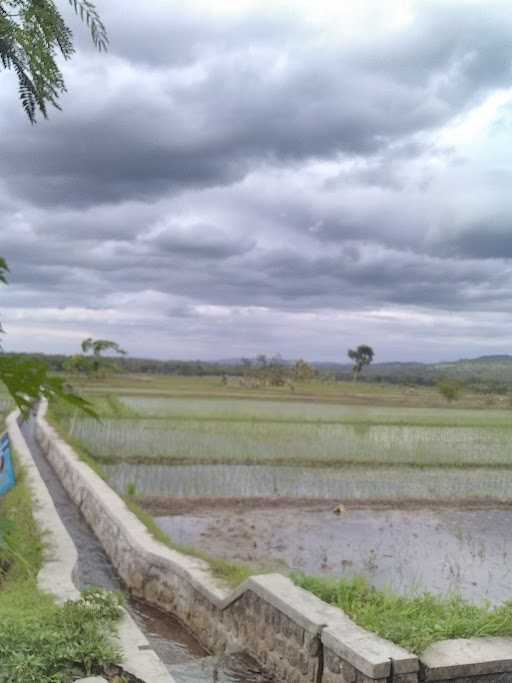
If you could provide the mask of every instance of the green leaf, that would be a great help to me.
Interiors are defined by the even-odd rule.
[[[73,392],[72,388],[63,378],[50,375],[47,364],[41,360],[24,356],[0,354],[0,379],[4,384],[24,417],[28,416],[31,409],[38,400],[45,398],[49,400],[60,399],[81,410],[90,416],[98,418],[90,402]]]
[[[72,32],[65,22],[58,9],[54,0],[0,0],[0,68],[13,70],[17,76],[20,102],[30,122],[35,124],[37,112],[47,118],[49,105],[59,108],[58,101],[59,96],[66,91],[65,82],[57,61],[59,53],[67,60],[73,55],[74,51]],[[68,0],[70,5],[89,29],[93,43],[101,51],[106,51],[108,44],[107,33],[94,4],[88,0]]]

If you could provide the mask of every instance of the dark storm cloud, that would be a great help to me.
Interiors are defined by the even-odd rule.
[[[318,47],[318,35],[284,14],[255,21],[253,14],[233,22],[209,24],[201,13],[157,8],[154,13],[142,12],[135,25],[133,17],[126,17],[118,28],[115,16],[111,57],[78,57],[67,81],[80,106],[67,102],[64,113],[53,115],[51,122],[29,130],[22,119],[3,142],[0,167],[11,191],[39,205],[85,205],[157,196],[190,188],[234,183],[261,164],[290,164],[310,158],[335,158],[338,154],[367,155],[420,131],[441,125],[493,88],[511,81],[510,21],[493,7],[467,7],[464,12],[449,4],[422,6],[411,29],[396,39],[346,45],[345,39]],[[152,50],[159,49],[160,60],[153,71],[143,63],[147,57],[141,35],[151,37]],[[81,83],[85,68],[89,79],[85,97]],[[191,38],[185,41],[184,22]],[[114,38],[120,37],[119,53]]]
[[[458,310],[471,310],[475,304],[492,301],[496,296],[496,290],[506,282],[511,286],[511,269],[497,271],[494,265],[480,262],[475,260],[459,262],[416,254],[410,251],[384,250],[373,244],[361,244],[322,257],[312,258],[296,252],[287,251],[262,255],[255,271],[264,275],[259,284],[260,303],[264,305],[275,305],[277,301],[285,301],[288,308],[309,308],[313,310],[319,306],[319,301],[333,308],[350,303],[350,307],[378,306],[386,303],[411,304],[448,309],[452,307]],[[258,290],[258,284],[251,282],[251,290]]]
[[[484,221],[464,227],[454,236],[438,247],[446,253],[459,257],[464,257],[484,259],[512,259],[512,214],[508,216],[499,216],[491,215]]]
[[[233,236],[225,235],[212,225],[199,224],[190,226],[185,229],[178,225],[170,225],[155,235],[143,238],[141,242],[158,255],[172,255],[180,257],[190,257],[202,259],[214,259],[221,260],[245,253],[253,249],[256,243],[241,236]]]

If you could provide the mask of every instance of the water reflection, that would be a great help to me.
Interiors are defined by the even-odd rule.
[[[495,604],[512,599],[512,510],[384,510],[372,509],[350,510],[338,518],[331,510],[316,511],[295,509],[260,510],[242,512],[224,511],[156,518],[157,524],[177,542],[194,545],[212,555],[257,564],[264,558],[310,574],[343,577],[364,576],[374,585],[406,594],[428,591],[443,594],[458,592],[473,602],[489,601]]]

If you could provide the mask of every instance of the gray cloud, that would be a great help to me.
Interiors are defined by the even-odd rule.
[[[21,118],[4,141],[0,167],[11,191],[39,205],[85,205],[155,196],[188,188],[232,184],[261,164],[292,163],[311,158],[335,158],[337,154],[364,155],[382,150],[412,134],[439,126],[475,102],[491,89],[510,82],[511,60],[508,44],[512,24],[494,7],[457,9],[456,5],[419,5],[418,17],[403,37],[347,45],[345,39],[332,41],[319,50],[316,31],[307,31],[287,14],[260,18],[251,13],[242,21],[208,24],[200,13],[166,10],[156,2],[155,13],[145,12],[137,25],[125,18],[117,28],[118,11],[113,14],[112,55],[105,58],[78,57],[68,76],[70,90],[79,95],[72,101],[67,98],[65,111],[48,124],[29,130]],[[153,52],[159,44],[152,32],[159,23],[159,33],[169,32],[152,71],[144,62],[147,54],[135,34],[149,37]],[[85,72],[88,76],[85,91],[81,83]],[[168,54],[168,45],[180,58]],[[483,17],[488,29],[480,30]]]
[[[223,340],[237,355],[263,345],[286,354],[288,346],[298,349],[297,331],[313,355],[329,356],[339,345],[336,334],[351,344],[354,334],[382,334],[410,341],[416,319],[422,354],[450,353],[478,318],[474,348],[490,348],[493,332],[501,330],[512,291],[509,183],[512,171],[504,143],[511,132],[509,104],[480,143],[439,141],[437,134],[501,88],[511,87],[512,19],[503,3],[418,2],[411,22],[402,29],[362,28],[353,32],[307,21],[298,11],[255,6],[230,14],[207,15],[188,2],[178,6],[154,0],[128,13],[117,0],[104,8],[113,47],[108,57],[95,55],[79,32],[80,55],[65,69],[70,93],[63,101],[64,111],[31,129],[10,97],[2,97],[0,124],[6,129],[0,144],[0,250],[12,266],[11,284],[1,310],[17,346],[39,337],[40,348],[54,344],[71,349],[82,332],[127,336],[137,353],[171,355],[168,336],[184,356],[207,354]],[[434,311],[440,316],[444,348],[435,339]],[[142,329],[150,331],[145,348],[136,335]],[[2,94],[11,93],[9,80],[0,82]]]
[[[490,214],[487,219],[463,227],[459,233],[440,246],[443,250],[456,256],[483,259],[512,259],[512,215],[506,216],[498,216]]]
[[[241,236],[223,234],[213,225],[199,224],[189,226],[185,229],[178,225],[172,224],[154,235],[143,236],[141,243],[149,247],[156,255],[163,256],[169,255],[187,258],[212,259],[221,260],[247,253],[255,247],[256,242]]]

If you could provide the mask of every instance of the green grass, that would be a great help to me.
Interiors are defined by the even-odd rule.
[[[0,546],[0,564],[4,565],[5,570],[0,577],[0,587],[5,591],[9,585],[28,581],[33,582],[41,565],[43,549],[43,540],[32,514],[32,507],[30,495],[23,470],[15,462],[17,477],[17,485],[4,497],[0,501],[0,528],[3,532],[1,537],[4,541]]]
[[[111,638],[119,612],[118,597],[103,592],[85,593],[80,601],[59,607],[51,596],[38,591],[36,581],[43,554],[43,540],[32,514],[32,502],[23,471],[16,465],[18,483],[0,502],[0,524],[3,539],[0,548],[0,566],[2,570],[0,580],[0,680],[5,683],[65,683],[87,675],[100,674],[107,665],[118,661],[120,655]]]
[[[467,602],[456,596],[446,598],[425,594],[414,597],[403,597],[371,587],[361,578],[349,580],[326,579],[295,574],[291,576],[296,584],[313,593],[323,600],[342,609],[359,625],[417,654],[421,654],[428,646],[436,641],[453,638],[464,638],[488,636],[512,636],[512,601],[494,609],[488,606],[478,606]]]

